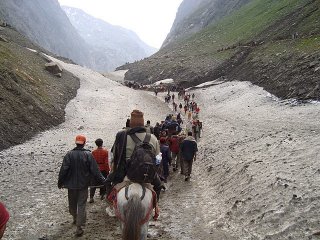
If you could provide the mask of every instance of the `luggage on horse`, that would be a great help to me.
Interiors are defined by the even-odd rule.
[[[151,183],[156,176],[156,160],[155,151],[154,147],[150,144],[151,134],[147,132],[145,138],[142,142],[135,134],[129,135],[135,143],[135,147],[132,154],[130,158],[127,162],[127,176],[131,181],[139,183]]]

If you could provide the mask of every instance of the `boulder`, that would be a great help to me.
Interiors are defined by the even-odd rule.
[[[2,27],[6,27],[7,25],[7,24],[4,20],[0,19],[0,26]]]
[[[49,63],[53,61],[45,54],[41,52],[39,54],[45,61]]]
[[[4,37],[0,35],[0,41],[7,42],[9,41]]]
[[[45,65],[45,69],[49,72],[53,74],[63,73],[62,72],[63,70],[61,66],[56,62],[49,62],[51,63],[46,63]]]
[[[54,74],[54,76],[61,78],[62,76],[62,74],[60,73],[56,73],[58,74]]]

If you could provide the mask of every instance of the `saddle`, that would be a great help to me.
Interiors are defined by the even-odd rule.
[[[124,188],[125,188],[125,195],[128,200],[128,188],[133,182],[131,181],[126,177],[123,182],[116,184],[113,188],[111,192],[107,197],[107,199],[113,206],[115,210],[116,216],[121,220],[122,220],[120,216],[119,212],[117,208],[117,195],[120,190]],[[153,208],[155,212],[153,219],[156,220],[158,219],[160,210],[158,204],[157,199],[157,195],[153,188],[152,184],[148,183],[138,183],[142,186],[143,190],[143,193],[141,197],[141,201],[144,197],[145,193],[146,189],[147,189],[151,190],[152,194],[152,208],[147,215],[144,220],[142,224],[148,221],[151,212]]]

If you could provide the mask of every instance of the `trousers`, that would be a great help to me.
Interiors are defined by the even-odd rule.
[[[86,189],[68,189],[68,196],[69,208],[69,212],[73,217],[75,221],[76,219],[76,226],[80,227],[86,224],[86,206],[88,195],[88,188],[84,188]]]
[[[93,198],[95,194],[96,188],[97,187],[90,187],[90,198]],[[102,187],[100,187],[100,196],[102,196],[106,194],[106,187],[104,186]],[[108,172],[105,171],[101,171],[101,173],[106,179],[108,175]]]

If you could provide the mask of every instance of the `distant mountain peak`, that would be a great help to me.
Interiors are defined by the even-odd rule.
[[[121,65],[127,62],[131,62],[142,59],[151,55],[156,52],[156,49],[149,46],[140,39],[137,34],[132,31],[122,27],[111,24],[105,21],[90,15],[83,10],[67,6],[62,7],[73,25],[82,37],[91,47],[92,52],[100,62],[96,62],[97,71],[106,71],[106,65],[108,70],[112,70]],[[112,56],[112,62],[110,60]]]

